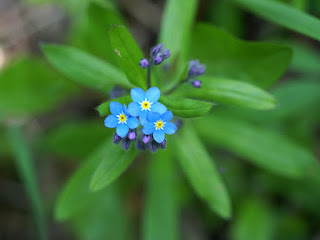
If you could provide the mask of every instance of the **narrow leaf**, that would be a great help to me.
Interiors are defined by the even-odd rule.
[[[90,185],[90,189],[93,191],[97,191],[105,187],[111,183],[123,173],[129,166],[135,158],[137,154],[136,150],[132,145],[129,151],[124,151],[119,145],[113,145],[112,151],[104,153],[102,160],[95,171],[92,177]]]
[[[320,41],[320,20],[310,15],[296,9],[287,4],[281,3],[277,1],[272,1],[250,0],[233,0],[241,6],[258,15],[265,19],[297,32],[305,35]]]
[[[161,96],[160,101],[162,103],[168,108],[168,110],[172,111],[175,116],[186,118],[190,118],[202,116],[209,112],[212,106],[212,104],[207,102],[197,100],[193,100],[181,97],[179,98]]]
[[[257,87],[245,82],[228,79],[209,77],[203,77],[203,82],[200,89],[196,89],[189,84],[184,85],[179,92],[182,95],[186,97],[195,98],[202,100],[212,101],[212,102],[228,104],[243,107],[265,110],[274,108],[276,102],[274,98],[270,94],[263,90]]]
[[[274,239],[275,223],[276,219],[274,217],[270,208],[265,204],[257,200],[248,200],[240,206],[240,210],[235,219],[234,224],[231,229],[232,236],[231,240],[267,240]]]
[[[236,79],[240,81],[244,81],[263,88],[267,88],[273,85],[287,69],[290,63],[292,55],[291,49],[283,45],[269,43],[245,41],[234,37],[224,30],[220,29],[208,24],[201,23],[197,25],[192,36],[192,48],[190,48],[190,58],[199,59],[201,63],[206,65],[206,75],[211,76],[215,76],[221,78]]]
[[[144,57],[142,52],[137,44],[131,35],[124,26],[117,26],[113,25],[109,33],[110,41],[116,57],[118,61],[120,66],[126,75],[128,79],[132,84],[142,88],[142,89],[146,90],[147,82],[147,78],[146,71],[139,66],[140,60]]]
[[[43,45],[42,49],[45,55],[48,60],[56,69],[69,78],[76,82],[88,87],[108,93],[114,84],[119,85],[126,87],[131,88],[132,86],[127,80],[124,74],[118,69],[112,65],[101,60],[78,49],[72,47],[59,45]]]
[[[167,0],[166,3],[162,21],[161,29],[160,34],[160,42],[164,43],[167,48],[169,48],[173,56],[180,54],[180,58],[182,61],[184,57],[185,59],[185,54],[188,48],[189,41],[190,37],[191,28],[195,19],[195,15],[197,10],[197,0]]]
[[[199,138],[190,125],[185,124],[183,130],[180,135],[176,140],[177,157],[185,173],[196,193],[209,204],[210,208],[223,218],[229,218],[231,215],[231,203],[227,191],[215,166],[210,156],[203,145],[201,143]],[[212,126],[210,124],[206,126]]]
[[[76,171],[71,177],[66,184],[63,189],[59,197],[55,207],[55,217],[59,220],[64,220],[68,219],[78,213],[83,209],[87,207],[92,203],[92,199],[96,198],[98,193],[92,193],[89,188],[90,181],[95,170],[101,160],[110,156],[121,147],[117,145],[112,144],[110,137],[109,139],[95,150],[88,158]]]
[[[46,230],[45,216],[43,206],[39,192],[37,184],[36,176],[33,164],[32,156],[25,140],[22,133],[22,127],[18,126],[10,126],[7,130],[7,136],[9,144],[13,153],[17,169],[18,169],[20,177],[25,186],[27,193],[31,203],[32,209],[36,224],[37,230],[39,235],[39,239],[44,240],[48,239],[47,235]]]
[[[179,223],[176,196],[176,186],[172,152],[171,154],[169,150],[161,151],[155,155],[151,161],[149,161],[148,178],[147,194],[146,199],[143,222],[143,240],[178,240]]]
[[[132,102],[131,96],[127,95],[129,96],[125,96],[110,100],[106,102],[101,104],[97,107],[97,111],[98,111],[100,116],[106,116],[110,114],[110,110],[109,106],[110,102],[114,101],[118,102],[122,104],[126,104],[128,106],[129,103]]]
[[[226,116],[222,117],[217,115],[197,120],[196,125],[202,137],[207,140],[244,158],[259,166],[277,174],[292,178],[299,178],[310,174],[315,170],[313,167],[316,161],[314,157],[310,152],[283,136],[274,132],[257,127],[252,126],[237,119],[228,119]],[[210,128],[205,128],[202,126],[210,126]]]

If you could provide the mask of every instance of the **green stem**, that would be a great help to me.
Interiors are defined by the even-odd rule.
[[[147,76],[148,90],[151,86],[151,66],[150,64],[147,68]]]
[[[186,78],[186,79],[178,83],[170,89],[163,94],[167,95],[170,94],[175,91],[178,87],[185,83],[189,81],[189,78]]]
[[[31,154],[25,141],[23,137],[22,126],[7,126],[7,137],[12,150],[14,156],[15,162],[17,168],[21,179],[25,186],[25,188],[31,203],[37,229],[39,235],[39,239],[44,240],[48,239],[46,231],[45,222],[44,212],[37,185]]]

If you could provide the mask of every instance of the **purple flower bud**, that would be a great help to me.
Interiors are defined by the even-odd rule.
[[[151,49],[150,56],[152,57],[156,57],[158,53],[162,50],[163,46],[163,44],[161,43],[157,45]]]
[[[139,64],[143,69],[147,67],[148,67],[149,63],[147,59],[141,59],[140,64]]]
[[[159,56],[154,59],[154,64],[157,65],[158,65],[163,61],[161,57]]]
[[[139,139],[139,140],[136,141],[136,147],[138,150],[145,151],[146,150],[148,145],[146,145],[143,141]]]
[[[115,133],[113,138],[113,142],[114,144],[118,144],[122,139],[121,137],[116,134],[118,133]]]
[[[122,143],[122,147],[124,150],[128,150],[130,146],[130,139],[129,138],[125,138]]]
[[[165,49],[161,54],[162,55],[160,55],[163,60],[169,58],[171,56],[170,51],[169,49]]]
[[[148,135],[143,135],[142,140],[144,144],[148,144],[150,141],[151,137]]]
[[[132,131],[128,133],[128,137],[131,141],[136,139],[136,132],[134,131]]]
[[[157,142],[153,140],[149,145],[149,150],[154,153],[155,152],[158,150],[158,143]]]
[[[159,144],[159,147],[162,149],[166,149],[166,142],[167,144],[166,139],[164,139],[162,143]]]
[[[196,68],[199,64],[199,60],[193,60],[189,61],[189,69],[190,69],[194,67]]]
[[[203,75],[205,72],[205,65],[199,65],[197,69],[197,75]]]
[[[191,77],[196,76],[197,72],[197,71],[196,67],[192,67],[192,69],[191,67],[188,73],[188,76]]]
[[[200,88],[201,84],[201,81],[199,80],[193,80],[192,83],[193,87],[198,88]]]

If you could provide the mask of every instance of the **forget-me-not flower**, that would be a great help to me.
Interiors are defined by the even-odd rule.
[[[132,116],[128,113],[126,105],[121,105],[120,103],[116,102],[111,102],[109,106],[110,107],[110,111],[112,115],[107,116],[104,122],[106,127],[111,128],[116,128],[116,134],[122,138],[123,138],[128,134],[129,130],[130,129],[128,128],[133,129],[137,128],[140,124],[137,118]]]
[[[147,117],[147,121],[144,125],[142,131],[144,134],[149,135],[153,134],[153,137],[156,142],[161,143],[165,140],[165,134],[169,134],[170,135],[175,133],[177,129],[176,125],[174,123],[170,122],[168,122],[172,119],[173,115],[171,111],[167,111],[163,113],[162,114],[154,112],[149,113]]]
[[[128,105],[128,113],[134,117],[139,116],[139,118],[141,125],[144,125],[147,121],[147,116],[149,112],[156,112],[160,114],[164,113],[167,109],[162,103],[158,102],[158,101],[160,97],[160,90],[156,87],[152,87],[145,92],[140,88],[137,88],[131,89],[131,97],[133,101],[133,102]]]

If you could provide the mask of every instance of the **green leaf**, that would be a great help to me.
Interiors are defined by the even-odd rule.
[[[0,119],[11,117],[22,118],[27,118],[37,114],[43,113],[51,110],[72,94],[74,94],[75,90],[72,85],[65,83],[62,78],[58,76],[55,72],[51,70],[47,64],[39,59],[27,57],[29,58],[23,58],[16,60],[0,71]]]
[[[212,106],[212,104],[211,103],[195,100],[193,100],[185,98],[176,98],[161,96],[160,101],[162,103],[176,116],[184,118],[190,118],[202,116],[209,112]]]
[[[225,78],[235,79],[248,82],[257,86],[264,88],[270,87],[275,82],[278,80],[288,67],[291,60],[292,53],[289,48],[278,44],[262,43],[256,43],[245,41],[235,38],[225,31],[208,24],[198,24],[193,34],[190,57],[197,59],[200,59],[201,63],[206,64],[206,75]]]
[[[60,156],[69,158],[84,159],[91,153],[95,150],[96,146],[98,146],[105,140],[106,136],[110,136],[111,132],[107,130],[103,123],[103,119],[98,120],[78,121],[66,122],[49,130],[49,131],[41,140],[41,144],[44,151],[48,152],[52,152]]]
[[[148,176],[148,182],[146,200],[143,221],[143,240],[178,240],[179,224],[178,209],[177,204],[176,193],[177,189],[173,161],[172,153],[168,150],[164,151],[161,151],[154,155],[149,163]]]
[[[77,237],[76,239],[83,240],[100,240],[104,239],[121,240],[126,240],[131,239],[132,234],[130,221],[127,211],[126,213],[125,203],[123,197],[117,184],[114,184],[95,195],[85,209],[83,207],[80,212],[71,219],[72,227]]]
[[[280,175],[290,178],[300,178],[312,173],[314,170],[315,158],[309,151],[298,145],[282,135],[257,127],[251,125],[234,118],[221,117],[216,114],[215,116],[211,116],[206,118],[198,119],[196,123],[197,128],[201,136],[206,140],[232,152],[260,167]],[[211,126],[209,127],[202,127],[204,126]]]
[[[89,187],[90,181],[95,170],[101,160],[110,156],[109,154],[113,154],[117,149],[121,148],[120,146],[112,144],[112,139],[110,138],[94,151],[88,158],[76,171],[71,177],[65,185],[57,201],[55,208],[55,218],[59,220],[64,220],[68,219],[78,213],[83,209],[91,205],[91,203],[97,196],[101,192],[95,193],[91,193]]]
[[[125,96],[110,100],[106,102],[101,104],[97,107],[97,111],[98,111],[100,116],[105,116],[110,115],[110,110],[109,106],[110,102],[114,101],[119,102],[119,103],[128,105],[132,100],[130,95],[126,96]]]
[[[23,132],[22,127],[18,126],[8,126],[7,129],[7,138],[10,146],[13,153],[17,169],[18,169],[21,180],[25,186],[31,205],[36,224],[37,230],[39,235],[39,239],[44,240],[48,239],[46,230],[45,215],[42,203],[37,184],[36,175],[31,154],[26,141],[23,136]]]
[[[174,58],[178,54],[180,54],[179,58],[183,61],[186,57],[185,54],[188,48],[190,36],[190,32],[195,19],[195,15],[197,10],[197,0],[187,0],[189,1],[181,0],[167,0],[164,11],[163,16],[160,34],[160,42],[164,43],[165,47],[170,49],[170,50]]]
[[[133,145],[128,151],[124,151],[121,147],[117,145],[113,145],[112,151],[105,152],[103,157],[100,163],[94,173],[91,180],[90,187],[91,191],[97,191],[105,187],[111,183],[121,175],[129,166],[135,158],[137,153]]]
[[[108,93],[111,88],[115,85],[119,85],[125,87],[131,88],[132,86],[127,80],[124,74],[118,69],[112,65],[102,61],[95,57],[75,48],[67,46],[46,44],[41,47],[46,57],[51,64],[59,71],[66,76],[74,81],[83,85],[103,92]]]
[[[189,98],[196,98],[201,100],[205,100],[213,102],[233,105],[243,107],[258,109],[262,110],[275,108],[276,102],[272,95],[261,89],[257,87],[245,82],[228,79],[209,77],[205,76],[207,77],[203,77],[201,88],[197,89],[189,84],[182,85],[178,94],[182,95]]]
[[[234,224],[231,229],[232,236],[231,240],[269,240],[274,239],[275,222],[276,220],[272,214],[271,209],[264,204],[259,201],[255,200],[248,200],[240,206],[240,210],[239,214],[235,218]]]
[[[210,156],[203,145],[201,143],[199,138],[193,130],[191,125],[185,124],[183,129],[181,129],[180,135],[175,138],[175,145],[177,152],[177,157],[184,171],[192,186],[198,195],[209,204],[210,208],[223,218],[229,218],[231,215],[231,203],[227,191],[215,166]]]
[[[131,35],[124,26],[117,26],[113,25],[109,33],[110,41],[116,57],[121,68],[122,68],[128,79],[131,83],[146,90],[147,84],[147,78],[146,71],[139,66],[140,60],[144,57],[142,52],[137,44]]]
[[[296,9],[286,4],[275,1],[248,0],[247,0],[233,0],[241,6],[256,14],[265,19],[280,25],[284,27],[320,41],[320,20],[314,17]]]

